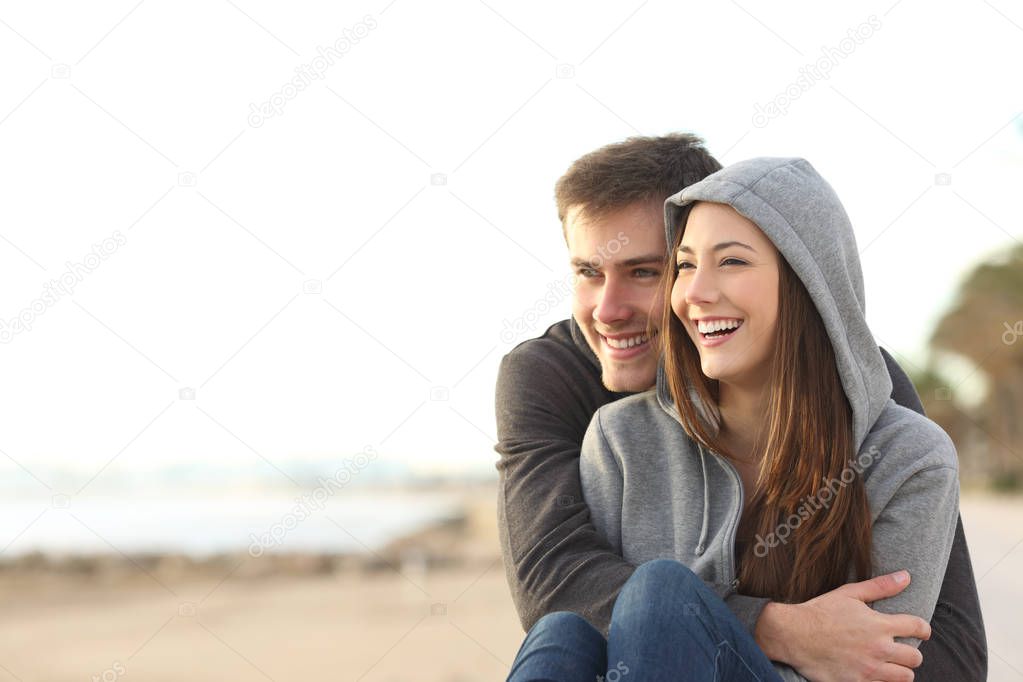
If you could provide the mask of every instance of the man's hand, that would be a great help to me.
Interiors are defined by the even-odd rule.
[[[801,604],[768,603],[757,622],[755,639],[770,659],[786,663],[814,682],[910,682],[914,676],[913,670],[923,662],[921,652],[911,645],[895,642],[894,637],[913,637],[923,640],[929,639],[931,630],[928,622],[916,616],[901,614],[881,614],[868,605],[875,601],[894,596],[903,591],[910,581],[908,572],[900,571],[857,583],[850,583]]]

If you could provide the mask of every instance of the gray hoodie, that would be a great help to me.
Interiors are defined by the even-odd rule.
[[[871,607],[885,613],[909,613],[930,621],[937,601],[955,531],[959,499],[958,462],[953,443],[936,423],[890,400],[891,385],[886,366],[865,321],[863,281],[853,232],[846,213],[833,190],[807,161],[801,159],[758,158],[728,166],[669,198],[665,204],[666,233],[669,246],[690,204],[698,200],[726,204],[758,225],[801,279],[819,311],[833,345],[841,381],[852,410],[852,427],[857,456],[841,477],[863,476],[872,519],[872,572],[874,576],[905,569],[913,576],[910,585],[895,597],[874,602]],[[624,558],[635,565],[657,558],[673,558],[687,565],[722,597],[742,590],[736,579],[735,535],[744,501],[743,485],[732,463],[698,445],[685,434],[669,392],[662,362],[654,389],[607,404],[596,412],[583,440],[580,463],[583,492],[596,528]],[[840,495],[844,480],[834,479],[822,484],[808,513],[825,513],[827,490]],[[790,516],[789,527],[763,542],[784,542],[799,522]],[[804,680],[787,665],[775,664],[785,680]],[[706,420],[716,425],[716,405],[701,405]],[[919,639],[898,639],[918,647]],[[849,581],[856,579],[850,566]]]

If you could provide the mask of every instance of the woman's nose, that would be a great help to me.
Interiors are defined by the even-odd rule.
[[[685,302],[690,305],[710,303],[715,302],[718,296],[718,289],[714,274],[709,268],[703,267],[697,267],[690,275],[686,286],[685,295]]]

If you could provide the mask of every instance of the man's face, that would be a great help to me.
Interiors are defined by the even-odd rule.
[[[591,220],[575,206],[566,214],[566,234],[572,267],[576,277],[573,301],[573,315],[601,364],[603,384],[612,392],[636,392],[648,389],[655,383],[658,356],[656,339],[647,338],[646,331],[651,314],[659,317],[664,299],[659,284],[666,251],[662,204],[658,202],[632,204],[601,219]]]

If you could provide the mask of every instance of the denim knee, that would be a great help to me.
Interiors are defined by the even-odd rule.
[[[603,635],[587,621],[576,613],[562,611],[549,613],[537,621],[530,630],[513,663],[508,680],[514,682],[541,680],[558,680],[568,682],[591,682],[604,672],[606,667],[606,641]]]
[[[592,625],[577,613],[566,611],[558,611],[549,613],[540,618],[533,626],[530,632],[539,629],[554,629],[563,632],[574,632],[578,631],[584,633],[590,630],[595,630]]]
[[[565,611],[550,612],[539,619],[528,632],[526,641],[534,645],[551,642],[557,642],[594,650],[605,647],[606,641],[602,633],[577,613]]]
[[[656,559],[640,564],[623,588],[623,592],[627,589],[631,592],[645,592],[653,590],[661,590],[665,584],[671,585],[674,590],[684,589],[688,591],[703,586],[703,581],[686,565],[673,559]]]
[[[624,625],[637,619],[641,621],[669,621],[675,618],[675,614],[689,615],[703,600],[700,591],[706,589],[701,579],[682,563],[671,559],[658,559],[640,564],[618,594],[613,610],[612,620]]]

